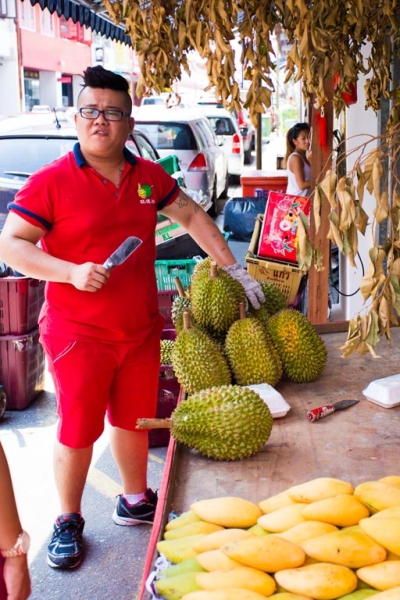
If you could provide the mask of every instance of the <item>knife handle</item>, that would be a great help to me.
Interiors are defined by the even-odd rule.
[[[311,410],[307,412],[307,417],[310,422],[313,422],[327,416],[335,411],[335,407],[332,405],[326,405]]]

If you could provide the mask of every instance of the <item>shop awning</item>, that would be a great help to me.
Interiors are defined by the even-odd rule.
[[[52,13],[56,12],[59,17],[63,16],[67,19],[72,19],[73,22],[92,29],[93,31],[113,40],[118,41],[127,45],[131,45],[131,41],[130,37],[126,35],[123,26],[117,26],[111,21],[105,8],[101,1],[91,0],[81,0],[79,3],[72,0],[29,0],[32,6],[39,4],[42,9],[47,8]]]

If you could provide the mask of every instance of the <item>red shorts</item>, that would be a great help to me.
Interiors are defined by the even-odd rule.
[[[90,446],[99,438],[104,429],[104,420],[106,414],[111,425],[130,431],[135,430],[137,418],[154,417],[156,412],[160,361],[160,339],[156,334],[141,342],[117,342],[113,343],[96,340],[69,340],[45,333],[40,336],[47,356],[50,372],[53,378],[57,401],[57,412],[59,419],[57,437],[61,444],[78,449]]]

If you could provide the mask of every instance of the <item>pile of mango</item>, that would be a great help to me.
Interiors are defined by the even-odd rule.
[[[267,597],[273,600],[361,600],[372,597],[376,600],[400,600],[400,476],[393,475],[377,480],[362,483],[354,487],[348,482],[333,478],[321,477],[289,488],[256,504],[248,500],[232,496],[200,500],[193,503],[188,511],[167,523],[163,538],[157,545],[157,549],[171,565],[162,572],[154,583],[157,594],[166,600],[262,600]]]

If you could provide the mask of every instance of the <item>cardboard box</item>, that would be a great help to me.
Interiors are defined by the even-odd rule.
[[[263,225],[260,235],[257,254],[261,257],[276,259],[292,263],[297,265],[297,226],[300,210],[308,217],[310,210],[310,199],[305,197],[295,196],[271,191],[268,198]]]
[[[259,281],[267,281],[275,285],[283,294],[289,304],[293,302],[298,292],[303,273],[299,268],[293,265],[264,259],[257,256],[257,252],[260,234],[264,218],[264,215],[259,214],[256,219],[252,238],[247,252],[245,258],[248,273],[255,279]]]

